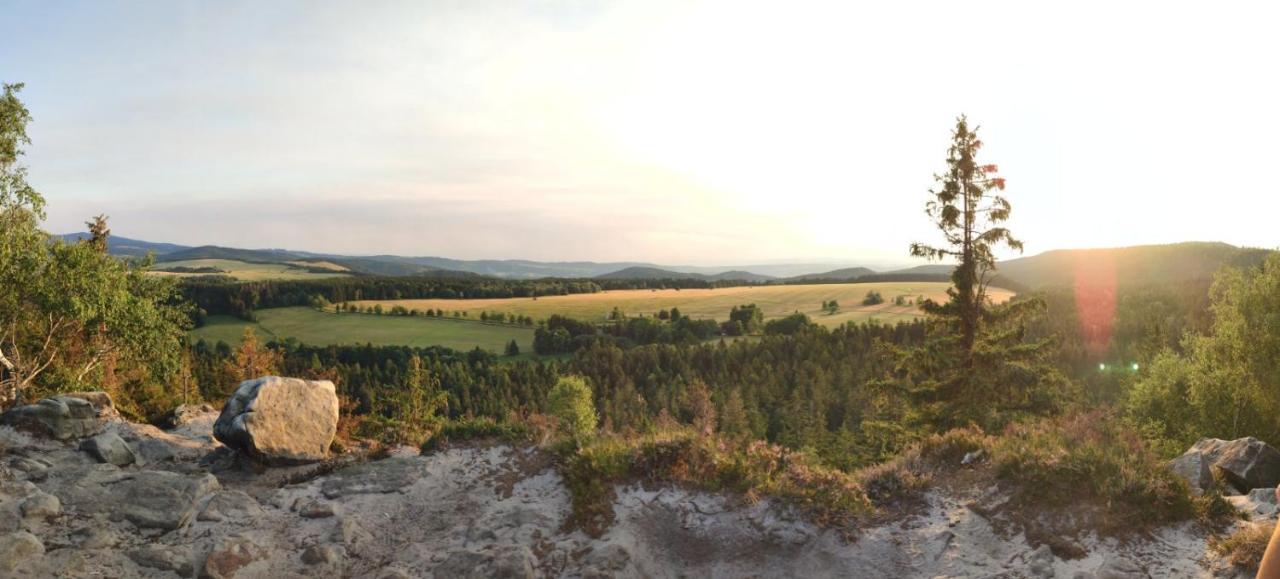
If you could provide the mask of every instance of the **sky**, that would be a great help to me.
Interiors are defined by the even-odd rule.
[[[27,83],[21,95],[31,111],[30,181],[48,198],[48,231],[77,232],[88,216],[107,213],[117,235],[156,241],[342,253],[554,260],[634,260],[668,264],[723,265],[795,261],[906,264],[911,241],[939,241],[923,210],[934,173],[942,171],[951,128],[961,112],[981,127],[983,161],[999,164],[1014,211],[1008,225],[1026,244],[1026,252],[1198,240],[1264,247],[1280,246],[1280,189],[1273,171],[1280,152],[1279,4],[1151,2],[804,2],[688,1],[442,2],[53,2],[0,0],[0,81]]]

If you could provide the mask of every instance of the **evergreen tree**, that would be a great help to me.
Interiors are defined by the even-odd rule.
[[[1045,362],[1053,340],[1025,343],[1025,317],[1044,308],[1040,300],[1023,300],[993,309],[986,295],[987,284],[996,268],[995,250],[1001,246],[1021,252],[1023,245],[1003,224],[1011,215],[1011,204],[999,193],[1005,189],[1005,180],[997,175],[997,165],[980,163],[976,157],[983,144],[964,116],[957,120],[946,160],[947,172],[934,176],[939,186],[933,190],[925,211],[943,235],[945,243],[939,247],[915,242],[909,250],[913,256],[957,262],[945,304],[926,299],[922,307],[935,326],[928,342],[913,353],[907,366],[914,394],[922,402],[926,417],[938,428],[976,422],[985,426],[997,426],[1009,413],[1040,412],[1053,405],[1053,394],[1065,380]]]

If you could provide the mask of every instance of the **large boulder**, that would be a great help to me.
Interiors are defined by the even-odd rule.
[[[1190,450],[1177,458],[1170,461],[1169,466],[1173,473],[1185,479],[1196,494],[1202,493],[1210,488],[1214,481],[1210,467],[1210,458],[1203,453],[1198,451]]]
[[[313,381],[273,376],[244,381],[224,406],[213,428],[214,437],[228,446],[267,462],[278,463],[305,463],[324,459],[336,433],[339,403],[333,383],[329,381]]]
[[[5,425],[58,440],[65,440],[95,435],[102,431],[109,416],[103,413],[90,401],[78,396],[60,395],[40,400],[33,404],[16,407],[0,415],[0,425]]]
[[[1170,469],[1187,479],[1193,488],[1202,490],[1210,486],[1212,475],[1206,476],[1206,465],[1221,472],[1227,481],[1240,493],[1246,493],[1255,488],[1276,487],[1280,482],[1280,451],[1253,437],[1247,437],[1229,441],[1209,438],[1199,440],[1185,453],[1170,463]]]
[[[1254,488],[1275,487],[1280,481],[1280,451],[1253,437],[1249,437],[1232,441],[1217,448],[1217,456],[1212,465],[1221,470],[1231,484],[1242,492],[1248,492]]]

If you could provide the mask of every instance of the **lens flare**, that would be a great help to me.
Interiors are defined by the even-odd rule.
[[[1074,267],[1074,288],[1078,317],[1087,352],[1096,358],[1104,356],[1109,348],[1115,321],[1116,295],[1116,271],[1114,257],[1107,253],[1100,252],[1077,260]]]

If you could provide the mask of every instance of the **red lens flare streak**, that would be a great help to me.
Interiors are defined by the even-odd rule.
[[[1086,350],[1096,359],[1101,359],[1109,349],[1115,322],[1116,296],[1116,269],[1113,255],[1099,255],[1077,261],[1074,267],[1074,291],[1081,333],[1084,338]]]

